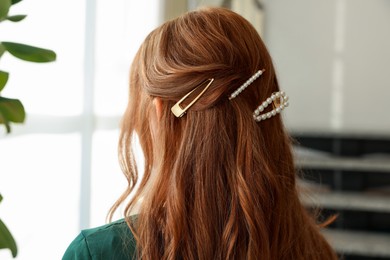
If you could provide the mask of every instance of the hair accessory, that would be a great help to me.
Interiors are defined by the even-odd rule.
[[[243,84],[230,95],[229,100],[231,100],[235,98],[236,97],[252,83],[259,77],[260,77],[265,70],[265,69],[257,71],[251,78],[250,78]]]
[[[253,117],[256,122],[259,122],[263,120],[267,119],[280,113],[284,108],[288,107],[289,103],[288,102],[288,96],[282,91],[273,93],[269,98],[268,98],[259,106],[256,109],[253,113]],[[274,109],[269,112],[261,114],[259,113],[263,112],[266,107],[271,104],[272,103],[273,103]]]
[[[182,117],[191,106],[203,95],[210,86],[214,80],[214,78],[212,78],[207,80],[197,87],[188,93],[181,99],[171,108],[171,112],[177,117]],[[198,96],[194,98],[194,100],[190,103],[184,108],[183,108],[179,105],[190,95],[197,89],[206,82],[208,82],[207,86],[200,92]]]

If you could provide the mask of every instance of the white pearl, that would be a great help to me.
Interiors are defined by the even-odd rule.
[[[254,117],[255,121],[259,122],[266,119],[276,115],[282,112],[284,108],[289,106],[288,97],[283,91],[278,91],[280,92],[275,92],[269,97],[264,101],[263,101],[261,105],[256,108],[253,114],[253,119]],[[259,113],[263,112],[267,106],[279,98],[280,100],[280,104],[278,101],[279,107],[276,103],[275,108],[269,112],[262,114]]]

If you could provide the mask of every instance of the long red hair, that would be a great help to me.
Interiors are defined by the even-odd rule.
[[[141,197],[142,201],[136,223],[127,220],[136,237],[138,257],[142,259],[258,259],[337,259],[336,255],[321,234],[315,221],[299,201],[290,139],[285,130],[279,115],[258,123],[251,116],[257,106],[279,88],[271,58],[261,38],[251,24],[238,14],[223,8],[208,8],[187,13],[180,17],[165,23],[149,34],[136,55],[131,68],[129,104],[123,119],[119,146],[121,165],[128,181],[128,188],[110,211],[111,216],[134,189],[134,194],[126,206],[125,215],[129,216]],[[212,85],[195,105],[189,109],[184,117],[176,118],[170,111],[171,107],[186,94],[209,78],[214,78]],[[141,144],[145,159],[143,178],[139,179],[131,145],[137,135]],[[229,101],[228,96],[260,69],[265,69],[265,73],[236,98]],[[162,100],[161,118],[157,120],[152,116],[155,108],[152,101],[156,96]],[[158,134],[153,134],[151,124],[157,124]]]

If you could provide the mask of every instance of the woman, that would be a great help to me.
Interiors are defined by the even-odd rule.
[[[255,29],[244,18],[229,10],[218,8],[208,8],[188,13],[164,24],[150,33],[138,51],[131,67],[129,104],[123,119],[119,148],[122,167],[129,183],[127,190],[110,211],[110,217],[131,192],[135,192],[125,210],[125,219],[95,229],[83,231],[67,250],[64,259],[203,259],[337,259],[336,255],[320,233],[319,227],[301,204],[298,197],[290,139],[286,133],[279,114],[288,104],[288,98],[279,88],[270,55]],[[131,147],[136,134],[139,138],[145,157],[145,168],[143,178],[139,179]],[[137,215],[132,211],[142,198]]]

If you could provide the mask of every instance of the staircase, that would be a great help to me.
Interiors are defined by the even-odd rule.
[[[390,136],[374,136],[310,134],[292,134],[297,143],[294,147],[296,165],[302,178],[300,185],[302,191],[301,199],[305,206],[313,210],[321,208],[320,220],[333,215],[338,215],[337,220],[324,230],[324,234],[341,257],[346,260],[358,260],[390,259]]]

